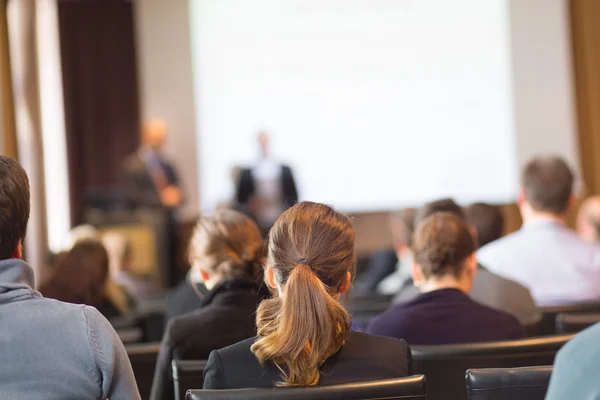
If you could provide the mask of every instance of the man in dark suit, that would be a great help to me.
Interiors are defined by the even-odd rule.
[[[250,168],[241,168],[236,191],[236,199],[238,204],[248,210],[257,220],[262,230],[266,232],[284,210],[298,202],[298,194],[291,168],[276,161],[271,156],[269,150],[269,138],[267,132],[261,132],[258,137],[261,157],[256,165]]]
[[[163,120],[153,119],[146,123],[143,128],[140,148],[125,160],[123,168],[123,191],[129,206],[133,209],[151,209],[158,212],[164,212],[165,216],[168,241],[167,246],[169,265],[167,269],[163,274],[163,283],[169,287],[176,285],[180,278],[181,273],[177,265],[177,253],[179,242],[178,225],[174,216],[175,209],[182,203],[183,197],[176,171],[172,164],[162,155],[162,149],[167,138],[167,125]]]

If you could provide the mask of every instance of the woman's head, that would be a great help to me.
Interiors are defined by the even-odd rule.
[[[251,349],[261,363],[268,361],[274,362],[282,371],[284,378],[280,386],[303,386],[316,384],[320,377],[318,369],[323,362],[341,348],[349,330],[350,316],[337,300],[338,295],[348,289],[356,264],[354,244],[354,230],[348,217],[323,204],[302,202],[285,211],[276,222],[269,233],[267,261],[265,278],[268,284],[279,296],[262,302],[257,312],[258,339]]]
[[[433,290],[445,287],[456,287],[468,292],[470,288],[477,266],[475,255],[476,244],[468,225],[461,218],[454,214],[446,212],[438,212],[428,217],[418,226],[413,239],[413,251],[414,255],[413,278],[416,284],[420,286],[423,291]]]
[[[73,248],[57,260],[54,273],[48,282],[39,289],[44,296],[72,303],[81,303],[97,307],[101,306],[105,298],[104,288],[109,272],[109,258],[106,250],[100,241],[91,239],[85,239],[76,243]]]
[[[195,229],[190,246],[190,260],[192,267],[198,271],[209,289],[221,281],[241,278],[256,279],[260,281],[262,277],[262,261],[261,257],[263,244],[260,231],[256,224],[248,217],[241,213],[230,209],[216,210],[213,215],[201,217]]]

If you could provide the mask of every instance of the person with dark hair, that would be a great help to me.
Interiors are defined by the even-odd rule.
[[[521,186],[517,201],[524,223],[520,230],[484,246],[478,252],[478,260],[493,272],[518,282],[529,288],[538,306],[566,304],[600,300],[600,245],[587,242],[565,226],[566,213],[573,202],[572,190],[574,178],[572,171],[564,160],[558,157],[546,156],[532,159],[522,171]]]
[[[33,398],[56,399],[78,399],[89,398],[119,400],[140,398],[128,357],[118,336],[108,321],[93,307],[71,304],[44,298],[33,288],[34,280],[32,268],[22,260],[22,248],[30,213],[30,195],[28,177],[16,161],[0,155],[0,318],[3,322],[0,331],[0,351],[2,355],[0,397],[4,399]]]
[[[484,203],[473,203],[465,208],[464,212],[466,222],[475,228],[477,235],[477,242],[479,248],[502,237],[504,230],[504,217],[499,207]]]
[[[351,316],[339,302],[339,296],[349,289],[356,266],[354,243],[355,235],[350,219],[323,204],[302,202],[285,211],[270,230],[264,280],[272,290],[275,297],[262,302],[256,313],[257,336],[228,347],[211,352],[205,371],[204,389],[225,389],[278,386],[282,387],[324,385],[402,377],[412,374],[410,349],[404,341],[373,336],[350,330]]]
[[[418,225],[413,240],[413,279],[422,294],[408,302],[395,305],[388,310],[370,321],[367,332],[378,335],[403,338],[411,345],[429,345],[482,342],[515,339],[524,337],[524,329],[514,316],[478,303],[469,297],[477,267],[475,255],[476,244],[468,225],[457,215],[447,212],[442,212],[431,215]]]
[[[60,257],[49,280],[40,286],[39,291],[45,297],[75,304],[83,304],[94,307],[107,318],[113,318],[121,315],[116,306],[108,299],[105,289],[109,274],[109,260],[107,251],[100,241],[91,239],[85,239],[76,242],[72,249]]]
[[[471,298],[484,305],[501,310],[518,318],[523,326],[532,326],[541,320],[541,314],[527,288],[518,283],[491,272],[478,262],[478,268],[475,276],[470,294]],[[418,219],[414,222],[420,224],[423,220],[437,212],[448,212],[464,220],[473,209],[469,206],[465,212],[455,203],[444,200],[427,204],[418,212]],[[410,285],[403,288],[394,299],[394,303],[406,302],[413,299],[419,295],[419,289],[413,283],[411,278]],[[479,238],[479,231],[476,226],[470,225],[469,228],[474,238]],[[479,226],[485,225],[479,218]]]
[[[262,285],[263,243],[259,228],[250,218],[239,212],[228,209],[219,209],[211,216],[204,216],[200,218],[191,241],[190,250],[190,261],[192,268],[203,279],[205,291],[195,292],[202,303],[198,310],[174,318],[168,323],[157,362],[151,395],[151,399],[161,400],[174,399],[174,389],[171,372],[171,359],[206,359],[212,351],[248,338],[256,334],[254,317],[258,306],[263,297]]]

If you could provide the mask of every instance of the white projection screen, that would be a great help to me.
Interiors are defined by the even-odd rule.
[[[258,158],[257,133],[264,128],[270,133],[274,158],[293,167],[302,200],[325,202],[347,212],[390,210],[449,195],[461,202],[482,201],[497,203],[512,202],[517,192],[520,165],[533,154],[550,152],[561,154],[578,167],[574,129],[570,53],[565,0],[297,0],[191,0],[192,36],[198,130],[201,208],[206,211],[233,195],[232,167],[250,165]]]

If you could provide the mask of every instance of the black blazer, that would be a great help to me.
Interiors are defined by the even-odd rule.
[[[245,168],[241,170],[240,177],[236,191],[236,199],[238,204],[245,205],[247,204],[255,193],[256,189],[255,180],[251,168]],[[281,185],[284,203],[288,208],[298,202],[298,194],[294,178],[290,167],[282,164],[281,179]]]
[[[321,369],[321,376],[318,385],[328,385],[402,377],[412,375],[412,359],[410,349],[405,341],[390,338],[378,337],[359,332],[351,331],[345,344],[339,352],[326,360]],[[204,374],[204,389],[271,388],[282,379],[278,369],[273,363],[266,363],[263,368],[250,350],[251,345],[258,339],[254,337],[228,347],[211,352]]]
[[[255,312],[261,298],[254,282],[242,280],[236,280],[223,283],[214,288],[208,295],[202,308],[175,318],[170,321],[163,338],[157,362],[151,394],[151,399],[161,400],[174,398],[174,389],[171,371],[171,365],[172,359],[194,359],[198,360],[207,359],[212,350],[218,349],[255,335]]]
[[[524,329],[518,320],[513,316],[498,310],[488,307],[476,302],[458,289],[442,289],[421,294],[411,301],[395,305],[370,321],[367,331],[372,334],[384,336],[403,338],[411,345],[433,345],[467,343],[507,340],[518,339],[524,337]]]
[[[167,307],[165,315],[165,324],[175,317],[194,311],[203,307],[206,305],[206,298],[209,294],[209,292],[206,288],[203,283],[195,283],[190,281],[189,277],[181,281],[167,296]],[[199,297],[193,287],[193,284],[197,290],[204,298]]]
[[[128,204],[131,208],[162,208],[163,206],[158,190],[146,164],[136,152],[127,157],[122,168],[122,188]],[[172,164],[165,159],[161,157],[160,162],[164,171],[169,184],[179,186],[179,180],[175,169]]]

